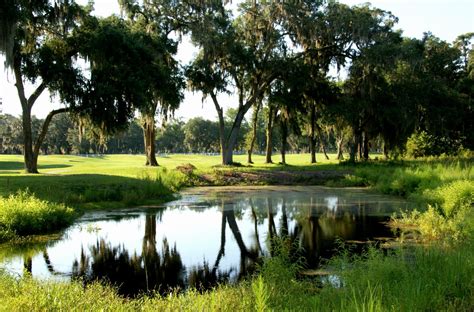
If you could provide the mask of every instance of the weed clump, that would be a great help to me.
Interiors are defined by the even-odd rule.
[[[421,161],[411,161],[403,163],[388,163],[381,165],[364,166],[355,170],[355,176],[365,180],[373,188],[382,193],[402,196],[419,204],[423,212],[415,211],[403,214],[402,218],[394,218],[393,224],[402,230],[415,227],[419,231],[422,240],[441,240],[447,242],[460,241],[474,233],[474,214],[473,210],[474,198],[474,185],[472,171],[472,162],[468,159],[437,158],[439,159],[425,159]]]
[[[53,203],[39,199],[27,190],[25,191],[20,191],[7,197],[0,197],[0,239],[6,240],[15,235],[24,235],[35,234],[54,231],[64,227],[72,223],[75,215],[74,210],[62,204]]]

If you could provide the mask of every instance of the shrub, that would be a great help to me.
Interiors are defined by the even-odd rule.
[[[448,137],[441,137],[429,134],[425,131],[421,131],[413,134],[408,140],[406,146],[406,156],[416,158],[430,156],[438,156],[443,154],[450,155],[456,155],[461,151],[462,147],[460,139],[455,139]]]
[[[470,209],[474,201],[474,184],[472,181],[464,180],[455,181],[446,185],[435,190],[435,192],[439,194],[438,196],[442,198],[443,202],[441,207],[444,215],[448,217],[452,217],[460,211]]]

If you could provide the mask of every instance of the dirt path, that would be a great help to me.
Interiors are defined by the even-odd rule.
[[[276,171],[259,171],[224,170],[211,173],[209,173],[198,176],[201,181],[205,184],[212,185],[239,185],[243,184],[248,185],[260,185],[264,184],[279,185],[292,185],[296,184],[305,185],[319,185],[324,184],[328,181],[341,179],[346,175],[352,173],[348,170],[325,170],[303,171],[284,171],[280,170]]]

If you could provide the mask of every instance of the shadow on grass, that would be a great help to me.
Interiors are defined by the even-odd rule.
[[[23,170],[25,167],[23,162],[11,161],[0,161],[0,172],[2,171]],[[71,167],[73,165],[61,164],[53,164],[41,165],[41,163],[38,167],[39,170],[44,169],[54,169]]]
[[[150,178],[142,179],[119,176],[104,175],[98,174],[78,174],[76,175],[23,175],[3,177],[0,178],[0,195],[5,196],[15,193],[19,190],[24,190],[28,188],[30,192],[35,194],[36,197],[53,202],[62,203],[78,208],[86,208],[89,206],[96,208],[113,208],[113,203],[118,207],[132,206],[152,201],[160,202],[171,200],[176,186],[168,185],[159,177],[155,179]]]

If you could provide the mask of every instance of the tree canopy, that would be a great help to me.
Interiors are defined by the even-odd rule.
[[[122,15],[99,18],[91,15],[92,5],[80,6],[74,1],[19,1],[7,0],[0,5],[0,50],[5,56],[7,68],[13,70],[23,114],[21,124],[25,165],[28,172],[37,172],[37,158],[44,145],[49,125],[62,127],[51,120],[59,113],[68,112],[80,127],[86,125],[102,138],[124,132],[130,124],[136,125],[136,113],[140,113],[148,164],[155,165],[156,115],[160,114],[173,130],[158,129],[158,137],[169,135],[183,142],[184,147],[166,142],[166,150],[214,151],[219,147],[224,165],[233,164],[233,151],[247,149],[250,161],[256,141],[262,151],[262,135],[265,131],[267,162],[271,162],[274,149],[280,148],[283,164],[286,148],[311,152],[311,162],[316,162],[316,151],[337,147],[341,159],[344,145],[352,160],[369,158],[369,149],[383,149],[387,156],[403,153],[417,142],[432,154],[454,153],[460,149],[473,147],[472,109],[474,89],[473,33],[460,34],[453,43],[447,43],[429,32],[421,39],[408,38],[394,28],[399,19],[390,13],[366,4],[351,7],[334,1],[308,1],[286,2],[244,1],[238,4],[238,9],[230,10],[227,2],[154,1],[119,0]],[[212,101],[218,117],[217,123],[195,118],[185,124],[166,120],[182,102],[185,79],[189,89]],[[58,96],[64,108],[52,110],[41,125],[30,114],[36,99],[47,89]],[[200,51],[189,64],[180,64],[175,56],[184,33]],[[226,112],[220,94],[234,94],[232,108]],[[331,75],[331,71],[343,69],[348,76],[337,82]],[[24,85],[26,80],[36,88],[28,97]],[[71,150],[71,145],[57,143],[58,150]],[[253,113],[250,126],[245,118],[251,109]],[[9,124],[9,134],[16,128]],[[204,133],[214,134],[203,139]],[[414,151],[414,156],[426,153]]]

